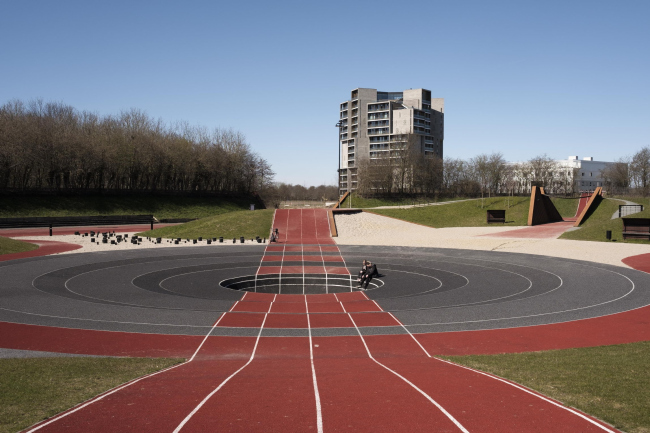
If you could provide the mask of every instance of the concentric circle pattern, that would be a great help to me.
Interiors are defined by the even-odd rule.
[[[506,328],[564,322],[612,314],[637,308],[650,304],[650,276],[630,269],[548,257],[492,252],[384,247],[341,247],[341,254],[346,263],[358,263],[364,258],[372,258],[383,276],[374,280],[366,294],[384,310],[392,313],[413,333]],[[0,267],[0,278],[4,281],[0,309],[0,320],[8,322],[91,329],[172,334],[204,335],[214,322],[216,313],[228,311],[243,293],[237,289],[256,292],[255,278],[264,250],[257,246],[229,246],[219,249],[204,247],[112,253],[73,254],[10,262]],[[352,276],[296,275],[282,276],[286,285],[279,286],[279,275],[257,275],[259,292],[310,294],[315,286],[334,293],[357,290],[355,281],[357,269],[349,269]],[[247,335],[253,332],[245,327],[221,327],[216,333],[222,335]],[[401,332],[397,326],[368,326],[363,332],[378,334]],[[326,335],[349,335],[349,329],[330,327],[316,331]],[[277,335],[303,335],[289,326],[269,331]]]

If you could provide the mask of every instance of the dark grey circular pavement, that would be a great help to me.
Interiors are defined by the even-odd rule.
[[[413,333],[437,332],[505,328],[564,322],[612,314],[650,305],[650,275],[627,268],[542,256],[485,251],[371,246],[340,246],[341,252],[352,274],[356,274],[356,266],[364,257],[377,263],[383,285],[365,293],[385,310],[391,312]],[[7,262],[0,265],[0,321],[72,328],[151,333],[205,335],[221,312],[228,311],[243,293],[221,287],[219,281],[255,274],[264,251],[264,246],[232,245],[132,250],[127,251],[59,255]],[[254,335],[258,330],[241,328],[220,328],[215,335]],[[357,331],[343,328],[314,329],[315,335],[350,335]],[[363,328],[365,334],[386,334],[404,332],[400,327]],[[268,329],[264,335],[305,335],[306,330]]]

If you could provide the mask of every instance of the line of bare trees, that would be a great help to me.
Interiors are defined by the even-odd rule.
[[[613,164],[605,168],[601,173],[605,184],[605,188],[613,194],[619,195],[636,194],[646,196],[650,194],[650,147],[646,146],[635,153],[634,155],[621,158]]]
[[[575,183],[576,169],[564,167],[545,155],[536,157],[522,163],[507,163],[501,153],[482,154],[466,160],[451,158],[441,159],[434,155],[425,155],[417,145],[413,145],[407,140],[401,149],[392,150],[384,156],[364,161],[358,166],[357,183],[357,192],[363,196],[384,195],[423,195],[427,196],[470,197],[499,194],[529,194],[531,183],[543,185],[549,193],[569,195],[575,193]]]
[[[26,103],[15,99],[0,107],[0,190],[56,190],[115,190],[193,192],[211,192],[229,194],[248,194],[262,190],[272,185],[274,173],[267,162],[252,151],[241,132],[221,129],[209,130],[182,122],[170,126],[134,108],[114,116],[102,116],[59,103],[47,103],[37,100]]]

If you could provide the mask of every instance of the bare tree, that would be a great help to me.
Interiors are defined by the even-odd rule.
[[[633,183],[640,191],[643,196],[648,195],[648,188],[650,185],[650,147],[644,147],[632,156],[630,167],[630,176]]]
[[[604,180],[604,184],[607,191],[612,194],[626,194],[631,184],[631,176],[629,159],[621,158],[616,162],[606,167],[600,172]]]

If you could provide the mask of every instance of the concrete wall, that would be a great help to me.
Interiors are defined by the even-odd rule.
[[[413,109],[402,109],[393,111],[392,132],[394,134],[409,134],[413,132]]]

